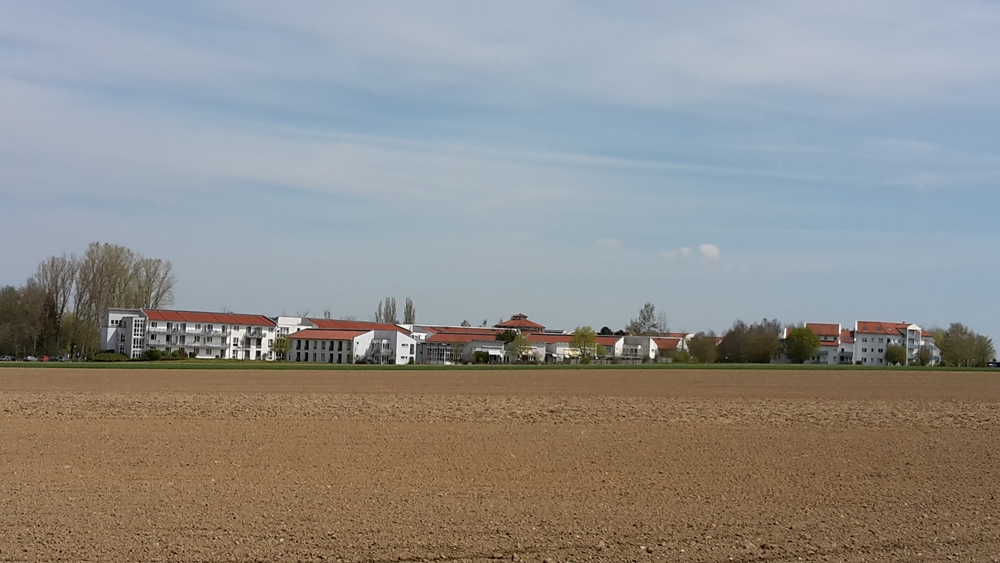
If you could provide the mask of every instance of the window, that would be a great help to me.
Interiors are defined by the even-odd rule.
[[[150,323],[151,328],[157,328],[157,323],[158,322],[154,321]]]
[[[317,354],[314,352],[312,356],[312,360],[315,362],[317,358]]]
[[[199,324],[195,324],[195,330],[199,330],[201,329],[201,325]]]
[[[867,342],[867,337],[863,337],[865,338],[862,338],[862,342]]]
[[[867,353],[867,348],[862,348],[862,352],[865,353]]]
[[[414,344],[410,344],[409,346],[410,350],[410,352],[409,352],[411,355],[414,354]]]
[[[880,337],[878,341],[880,343],[882,343],[884,341],[883,338]]]
[[[300,350],[301,348],[301,340],[297,340],[295,341],[296,345],[296,350]]]
[[[881,349],[880,347],[878,350],[879,353],[882,353],[883,351],[882,347]]]
[[[325,350],[326,350],[326,341],[322,341],[322,349]]]

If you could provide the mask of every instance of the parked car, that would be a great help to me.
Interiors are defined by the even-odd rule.
[[[0,361],[14,361],[15,359],[14,357],[10,356],[0,356]]]
[[[30,362],[34,362],[38,361],[38,358],[34,356],[27,356],[23,359],[26,361]]]

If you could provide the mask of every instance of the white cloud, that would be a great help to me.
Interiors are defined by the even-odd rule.
[[[699,245],[699,251],[701,255],[705,261],[715,261],[719,260],[721,253],[719,248],[715,244],[706,244]]]
[[[663,253],[664,258],[668,260],[685,259],[689,257],[692,253],[692,249],[689,247],[682,247],[675,250],[668,251]]]

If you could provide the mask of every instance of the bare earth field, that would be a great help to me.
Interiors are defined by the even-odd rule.
[[[97,370],[0,368],[0,561],[480,561],[490,559],[513,561],[1000,561],[1000,374],[962,372],[661,370],[475,371],[263,371]]]

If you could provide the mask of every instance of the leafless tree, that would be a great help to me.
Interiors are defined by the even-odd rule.
[[[415,323],[416,313],[414,305],[412,300],[408,296],[405,300],[404,311],[404,324],[408,324],[411,325]]]

